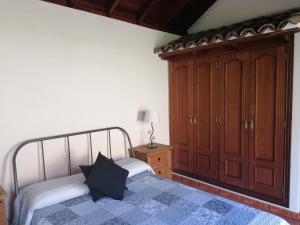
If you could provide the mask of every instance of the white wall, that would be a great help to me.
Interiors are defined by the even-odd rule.
[[[11,155],[16,145],[25,139],[62,133],[116,125],[124,127],[130,134],[134,145],[141,144],[144,140],[144,127],[136,121],[138,109],[157,109],[160,114],[160,122],[157,126],[157,142],[168,143],[168,73],[167,62],[160,60],[158,56],[153,54],[154,47],[159,46],[178,37],[173,35],[141,27],[127,23],[52,4],[37,0],[0,0],[0,129],[0,182],[8,191],[12,191],[12,184]],[[30,175],[33,171],[31,167],[34,157],[27,153],[22,158],[28,167],[21,167]],[[57,163],[52,165],[59,165],[59,158],[53,158]],[[78,139],[76,143],[84,141]]]
[[[293,96],[292,127],[292,131],[291,154],[291,169],[290,174],[291,178],[290,187],[290,209],[294,211],[300,211],[300,172],[299,174],[300,168],[300,63],[299,65],[300,59],[300,33],[295,34],[294,58],[294,66],[293,89]]]
[[[226,25],[230,25],[234,23],[254,18],[284,11],[291,9],[300,7],[300,0],[237,0],[218,0],[189,28],[188,33],[195,33],[201,30],[207,30],[205,29],[215,28]]]
[[[222,26],[261,16],[275,13],[295,8],[300,7],[300,1],[290,0],[283,1],[281,0],[253,0],[249,1],[231,0],[218,0],[211,8],[190,27],[189,33],[195,33],[199,31]],[[300,133],[300,63],[299,65],[300,57],[300,32],[295,37],[294,64],[293,99],[292,126],[291,161],[291,169],[290,173],[291,177],[290,182],[290,204],[289,209],[296,212],[300,212]]]

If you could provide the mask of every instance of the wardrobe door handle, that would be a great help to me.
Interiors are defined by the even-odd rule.
[[[187,117],[187,118],[192,125],[193,122],[193,117]]]
[[[193,123],[194,121],[194,124],[197,124],[197,117],[195,115],[194,119]]]
[[[250,121],[249,123],[249,127],[252,131],[254,128],[254,121]]]
[[[247,129],[248,129],[248,121],[246,120],[242,123],[244,124],[244,128]]]

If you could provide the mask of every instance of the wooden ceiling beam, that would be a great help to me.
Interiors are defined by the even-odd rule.
[[[107,13],[107,17],[108,16],[110,17],[112,13],[117,6],[119,4],[120,0],[109,0],[106,8]]]
[[[167,18],[163,21],[162,25],[162,28],[166,28],[178,13],[182,10],[183,10],[183,9],[190,0],[181,0],[178,4],[174,6],[172,10],[170,10],[170,13],[165,17]]]
[[[198,10],[196,10],[192,13],[186,18],[185,23],[186,23],[184,27],[187,29],[203,15],[217,0],[208,0],[204,1],[201,1],[201,5],[197,6]]]
[[[195,20],[199,18],[216,0],[172,0],[174,1],[166,0],[134,0],[129,1],[113,0],[41,0],[84,11],[125,21],[147,27],[167,32],[181,35],[185,35],[187,28],[191,26]],[[153,11],[157,9],[157,13]]]
[[[137,15],[136,18],[137,18],[136,21],[137,19],[137,24],[140,24],[146,16],[150,11],[154,5],[158,3],[161,0],[147,0],[142,7],[140,11]]]
[[[73,7],[73,3],[72,0],[66,0],[66,6],[67,6],[72,8]]]

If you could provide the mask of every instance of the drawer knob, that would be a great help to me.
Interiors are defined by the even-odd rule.
[[[161,160],[159,156],[158,161],[160,161]]]
[[[160,169],[158,172],[159,176],[161,173]]]

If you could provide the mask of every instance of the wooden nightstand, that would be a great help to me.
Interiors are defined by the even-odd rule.
[[[157,175],[167,178],[171,179],[171,146],[159,144],[158,145],[157,143],[158,147],[154,149],[150,149],[148,148],[144,145],[138,146],[133,148],[134,153],[136,158],[141,160],[149,164],[153,169]]]
[[[7,194],[4,189],[0,186],[0,223],[1,225],[5,225],[7,224],[6,217],[5,202],[4,202],[7,195]]]

